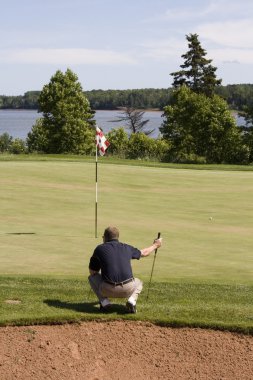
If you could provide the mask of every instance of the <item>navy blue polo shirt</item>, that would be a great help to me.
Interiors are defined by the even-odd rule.
[[[141,251],[134,247],[127,244],[122,243],[115,239],[107,242],[99,245],[95,248],[94,252],[90,260],[89,269],[96,271],[101,271],[101,273],[103,280],[108,281],[115,283],[119,283],[124,281],[133,277],[132,269],[131,264],[131,259],[140,259],[141,255]]]

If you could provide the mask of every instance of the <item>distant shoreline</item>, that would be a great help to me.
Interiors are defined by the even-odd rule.
[[[38,109],[36,108],[33,109],[29,108],[0,108],[0,111],[33,111],[38,111]],[[163,112],[163,110],[156,108],[152,108],[140,109],[136,108],[137,111],[150,112]],[[117,112],[121,112],[124,110],[123,106],[122,108],[112,109],[98,109],[92,110],[96,112],[99,111],[106,111],[110,112],[114,111]]]

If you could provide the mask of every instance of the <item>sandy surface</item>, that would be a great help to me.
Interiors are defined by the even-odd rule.
[[[115,321],[113,322],[88,322],[80,324],[53,326],[7,327],[0,328],[0,380],[54,379],[106,380],[139,380],[174,379],[236,380],[253,379],[253,337],[224,332],[188,328],[174,329],[156,326],[147,323]]]

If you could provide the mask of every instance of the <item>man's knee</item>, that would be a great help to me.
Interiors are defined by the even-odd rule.
[[[136,278],[135,279],[135,283],[136,289],[137,289],[141,292],[143,288],[143,283],[140,279]]]

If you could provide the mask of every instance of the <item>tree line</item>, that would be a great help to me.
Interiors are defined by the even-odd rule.
[[[162,110],[166,105],[170,104],[173,90],[173,86],[172,88],[152,89],[154,88],[127,90],[98,90],[84,91],[84,95],[86,96],[90,103],[91,108],[95,110],[114,110],[129,106],[138,109],[157,109]],[[228,103],[230,108],[234,110],[241,111],[246,107],[253,105],[253,84],[232,84],[234,85],[219,86],[215,89],[215,93],[224,99]],[[0,95],[0,109],[23,109],[38,110],[39,106],[38,102],[41,91],[29,91],[24,94],[25,95],[13,96]]]

